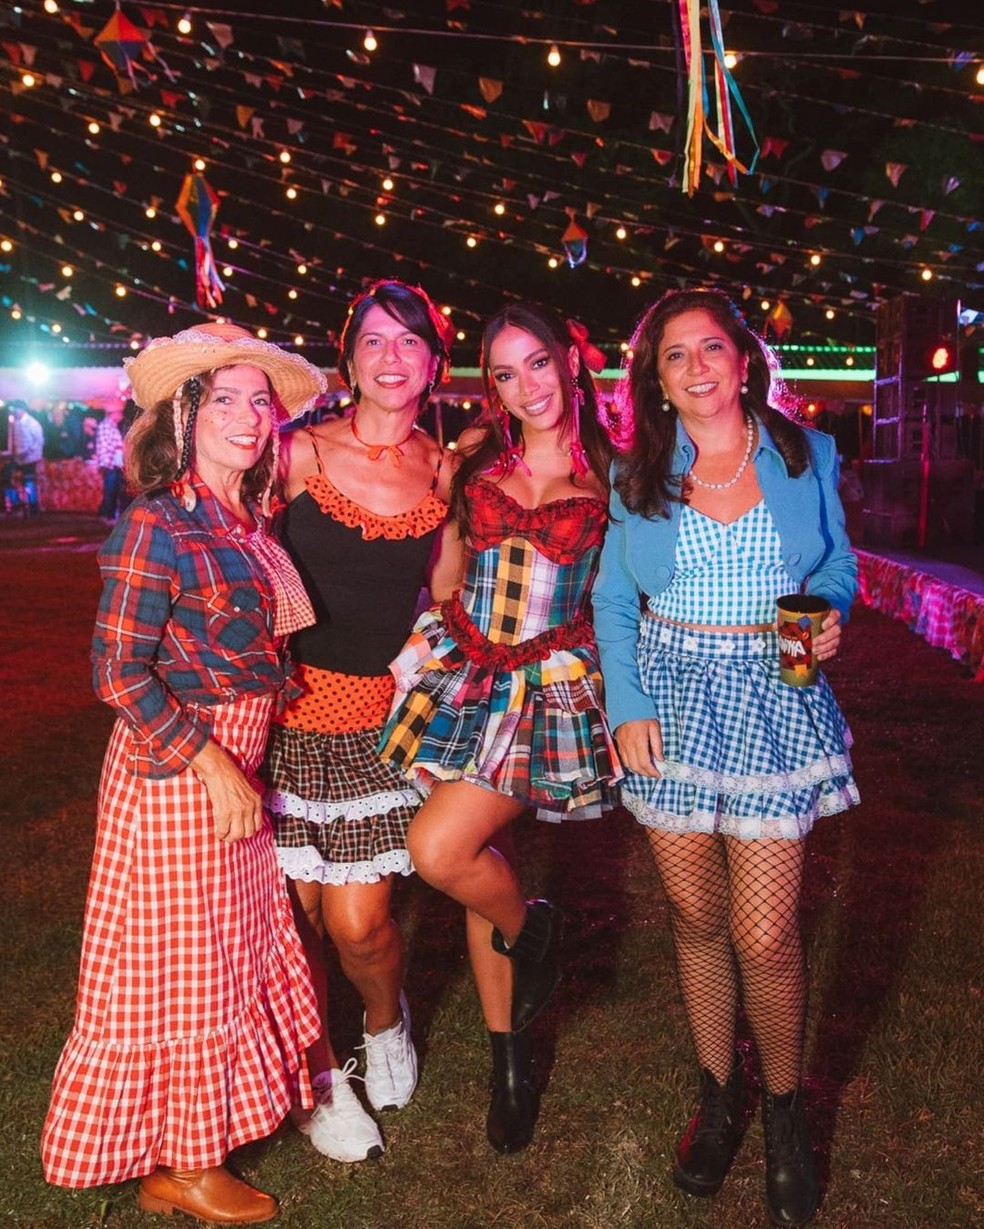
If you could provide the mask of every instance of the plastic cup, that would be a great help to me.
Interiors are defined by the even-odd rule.
[[[786,685],[801,687],[810,686],[816,682],[819,665],[813,650],[813,639],[821,630],[822,622],[831,609],[829,603],[823,598],[802,594],[790,594],[777,598],[777,628],[778,632],[780,679]]]

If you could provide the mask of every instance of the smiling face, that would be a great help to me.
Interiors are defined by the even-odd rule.
[[[748,374],[748,357],[742,354],[711,313],[700,308],[683,312],[667,321],[657,349],[657,370],[662,391],[683,417],[708,418],[722,411],[740,409],[739,391]]]
[[[491,380],[505,409],[523,423],[540,430],[554,429],[560,425],[566,413],[565,384],[557,359],[551,349],[533,333],[510,323],[501,329],[488,346],[488,369]],[[576,347],[572,345],[565,356],[571,376],[578,371]]]
[[[213,374],[211,391],[203,395],[195,425],[195,468],[202,479],[213,488],[251,469],[259,462],[271,434],[273,417],[271,388],[267,375],[255,366],[243,364],[220,369]]]
[[[368,404],[385,411],[398,411],[410,407],[416,412],[429,385],[436,375],[438,359],[425,340],[377,304],[366,312],[353,347],[349,368],[350,384],[359,388],[359,406]]]

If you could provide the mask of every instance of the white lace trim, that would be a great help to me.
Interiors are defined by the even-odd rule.
[[[726,794],[762,793],[771,794],[796,791],[839,777],[851,776],[850,757],[844,754],[826,757],[788,773],[778,772],[740,775],[723,773],[678,762],[654,760],[654,765],[663,778],[688,784]]]
[[[415,872],[408,852],[404,849],[393,850],[376,856],[371,860],[351,863],[326,862],[314,846],[305,846],[300,848],[276,848],[281,867],[287,877],[291,879],[340,886],[350,882],[374,883],[391,874],[407,876]]]
[[[684,816],[652,807],[644,800],[624,791],[622,800],[626,808],[642,826],[672,833],[698,833],[717,834],[745,839],[801,839],[809,833],[817,820],[847,810],[861,801],[855,782],[851,781],[836,791],[819,797],[814,807],[806,814],[767,818],[756,816],[732,816],[700,811]]]
[[[327,824],[336,820],[353,821],[386,814],[390,811],[403,806],[418,807],[422,801],[422,796],[416,789],[410,787],[400,790],[383,791],[360,798],[329,803],[319,802],[305,799],[286,791],[276,790],[268,791],[265,797],[265,806],[274,813],[318,824]]]

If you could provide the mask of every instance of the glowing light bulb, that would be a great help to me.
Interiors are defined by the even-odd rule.
[[[200,172],[205,171],[207,165],[204,159],[200,158],[195,158],[193,165],[195,171]]]
[[[833,320],[835,317],[835,313],[833,309],[829,308],[825,312],[825,318],[828,320]]]
[[[288,292],[288,298],[295,301],[298,297],[298,293],[296,289],[292,288]]]
[[[262,327],[257,330],[257,337],[262,340],[266,339],[268,335],[267,329]]]
[[[924,268],[921,272],[920,277],[921,275],[922,280],[927,282],[932,280],[933,276],[933,272],[928,268]]]
[[[187,12],[177,21],[177,29],[180,34],[187,35],[191,33],[192,29],[192,23],[190,18],[190,14]]]
[[[717,253],[721,253],[725,250],[725,246],[722,240],[717,240],[713,245],[713,250]]]
[[[504,215],[506,211],[506,205],[502,202],[498,202],[494,205],[493,210],[496,215],[500,216]]]
[[[769,311],[771,307],[771,302],[767,299],[762,299],[760,305],[761,310],[765,311]]]
[[[302,276],[306,275],[308,271],[308,267],[306,264],[302,263],[297,266],[297,273]]]
[[[561,55],[558,47],[556,44],[552,44],[547,55],[547,61],[548,65],[555,68],[559,66],[561,62]]]
[[[625,227],[620,225],[615,231],[615,235],[618,240],[622,240],[626,239],[627,235],[627,231]]]
[[[126,297],[127,293],[126,287],[122,285],[117,285],[115,288],[115,293],[117,297],[122,298]]]
[[[13,249],[13,244],[9,239],[5,238],[0,241],[0,251],[7,253],[11,252]]]
[[[239,245],[237,239],[233,237],[228,240],[228,246],[230,250],[236,250]]]
[[[148,219],[153,220],[157,216],[157,212],[155,206],[148,206],[145,210],[145,215]]]
[[[462,330],[458,330],[456,333],[456,340],[460,341],[464,341],[466,337],[466,333]]]
[[[386,216],[382,213],[377,213],[374,218],[374,221],[377,226],[381,227],[386,224]]]
[[[90,134],[94,136],[100,132],[100,127],[98,123],[94,121],[92,121],[88,124],[87,129]]]
[[[638,288],[641,284],[641,279],[638,275],[634,275],[630,280],[632,286]]]
[[[35,86],[38,81],[32,73],[27,72],[22,75],[21,81],[24,88],[31,88]]]
[[[150,244],[151,248],[154,252],[158,252],[162,250],[162,245],[159,240],[155,240]]]
[[[394,188],[394,183],[393,179],[387,176],[382,182],[382,187],[385,192],[392,192]]]
[[[279,160],[285,165],[291,163],[291,153],[287,150],[282,150],[279,155]]]
[[[725,50],[724,63],[726,68],[730,70],[736,67],[740,57],[734,52]]]
[[[66,264],[61,267],[61,273],[63,277],[68,278],[72,278],[74,271],[72,265]]]
[[[161,126],[162,122],[162,117],[155,112],[149,116],[148,121],[151,126],[157,128]]]
[[[813,267],[817,267],[821,264],[822,258],[819,254],[815,253],[809,257],[809,262]]]
[[[294,345],[298,347],[302,347],[305,343],[305,339],[302,335],[298,334],[294,336],[293,341]]]
[[[51,181],[56,184],[60,184],[63,177],[59,171],[54,171],[51,175]]]
[[[556,269],[559,263],[556,257],[551,256],[548,260],[548,267],[552,269]]]
[[[297,190],[293,186],[289,186],[286,190],[285,194],[288,199],[292,200],[296,199],[297,195]]]
[[[469,235],[466,240],[466,245],[470,248],[476,248],[478,240],[473,236]]]
[[[372,30],[367,29],[363,41],[363,47],[366,52],[372,53],[378,48],[378,42]]]
[[[73,219],[77,222],[80,222],[84,220],[84,214],[81,210],[77,209],[72,214]]]

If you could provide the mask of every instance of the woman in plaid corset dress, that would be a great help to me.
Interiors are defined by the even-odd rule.
[[[493,1091],[487,1123],[488,1140],[498,1152],[517,1152],[532,1138],[537,1110],[527,1025],[544,1005],[558,978],[559,914],[548,901],[525,901],[516,876],[511,824],[531,804],[543,818],[558,820],[599,814],[607,801],[607,787],[618,775],[616,756],[600,703],[600,679],[586,602],[606,525],[606,477],[609,452],[585,358],[601,357],[551,312],[524,304],[504,309],[489,322],[483,338],[482,370],[490,412],[487,425],[461,436],[451,509],[463,554],[463,585],[447,600],[421,617],[407,646],[392,665],[398,691],[381,743],[382,758],[402,768],[428,798],[409,826],[408,846],[420,876],[466,907],[469,952],[493,1053]]]
[[[669,901],[681,988],[701,1071],[700,1108],[678,1145],[673,1181],[690,1195],[709,1196],[719,1190],[741,1139],[743,1065],[734,1047],[739,992],[754,1037],[764,1081],[767,1204],[776,1225],[805,1225],[816,1209],[817,1187],[800,1089],[807,988],[798,914],[806,836],[816,819],[854,806],[859,797],[851,773],[849,731],[823,674],[813,686],[788,686],[779,677],[776,597],[801,590],[824,598],[831,607],[812,646],[821,663],[834,658],[855,591],[857,565],[845,533],[833,439],[795,424],[769,402],[776,396],[769,353],[719,291],[671,291],[647,311],[633,337],[629,373],[620,394],[634,440],[615,466],[609,531],[593,596],[609,714],[627,773],[622,801],[645,827]]]
[[[327,385],[313,365],[232,325],[214,324],[155,340],[127,366],[140,412],[127,438],[127,474],[140,495],[125,511],[98,556],[104,582],[92,647],[96,691],[117,713],[100,783],[95,850],[86,907],[75,1025],[60,1057],[41,1142],[47,1181],[72,1188],[140,1178],[139,1203],[148,1212],[182,1211],[210,1223],[259,1223],[277,1215],[277,1201],[236,1178],[223,1164],[229,1152],[276,1130],[296,1094],[312,1104],[303,1053],[320,1031],[316,1001],[262,806],[258,773],[273,710],[288,690],[287,636],[315,618],[300,578],[283,549],[266,531],[271,480],[277,466],[276,419],[305,412]]]

